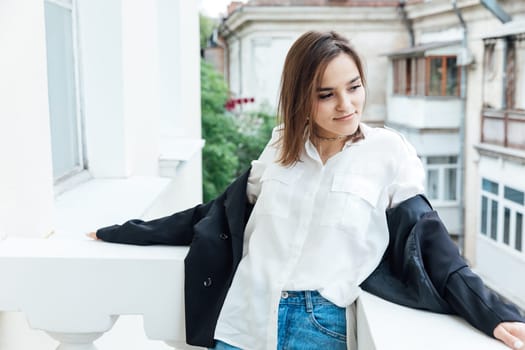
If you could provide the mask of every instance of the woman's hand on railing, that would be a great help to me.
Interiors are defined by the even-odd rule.
[[[518,350],[525,350],[525,323],[517,322],[501,322],[494,330],[494,337],[502,341],[508,346],[513,349]]]
[[[100,239],[96,236],[96,232],[90,232],[85,235],[90,238],[95,240],[99,240]]]

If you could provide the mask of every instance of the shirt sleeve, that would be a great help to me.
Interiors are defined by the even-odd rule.
[[[275,161],[277,156],[277,145],[279,138],[279,134],[280,126],[274,128],[272,132],[272,136],[270,140],[265,147],[263,151],[257,160],[252,161],[250,174],[248,178],[247,187],[247,194],[248,200],[251,204],[255,204],[261,190],[261,178],[268,164],[269,164]]]
[[[394,207],[403,201],[416,195],[424,193],[425,173],[422,163],[418,156],[414,147],[400,134],[396,132],[401,139],[401,143],[399,152],[395,160],[398,165],[395,177],[388,189],[389,201],[389,208]]]

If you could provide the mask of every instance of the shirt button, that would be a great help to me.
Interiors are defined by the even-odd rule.
[[[281,298],[286,299],[287,299],[289,295],[288,292],[284,291],[281,293]]]
[[[212,285],[212,281],[211,277],[208,277],[203,283],[204,286],[206,287],[210,287]]]
[[[220,239],[225,240],[227,240],[229,238],[228,234],[224,233],[222,233],[219,235]]]

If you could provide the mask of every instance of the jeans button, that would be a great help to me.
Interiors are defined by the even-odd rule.
[[[210,287],[212,285],[212,281],[211,277],[208,277],[203,283],[205,287]]]
[[[284,291],[281,293],[281,298],[286,299],[287,299],[289,295],[288,292]]]

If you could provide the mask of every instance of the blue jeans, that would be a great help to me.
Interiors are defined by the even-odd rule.
[[[317,350],[321,349],[340,350],[346,350],[346,310],[337,306],[325,299],[316,291],[305,291],[301,292],[293,291],[288,292],[283,292],[279,306],[278,323],[278,343],[277,350]],[[217,341],[216,347],[212,350],[240,350],[239,348],[232,346],[221,341]]]

